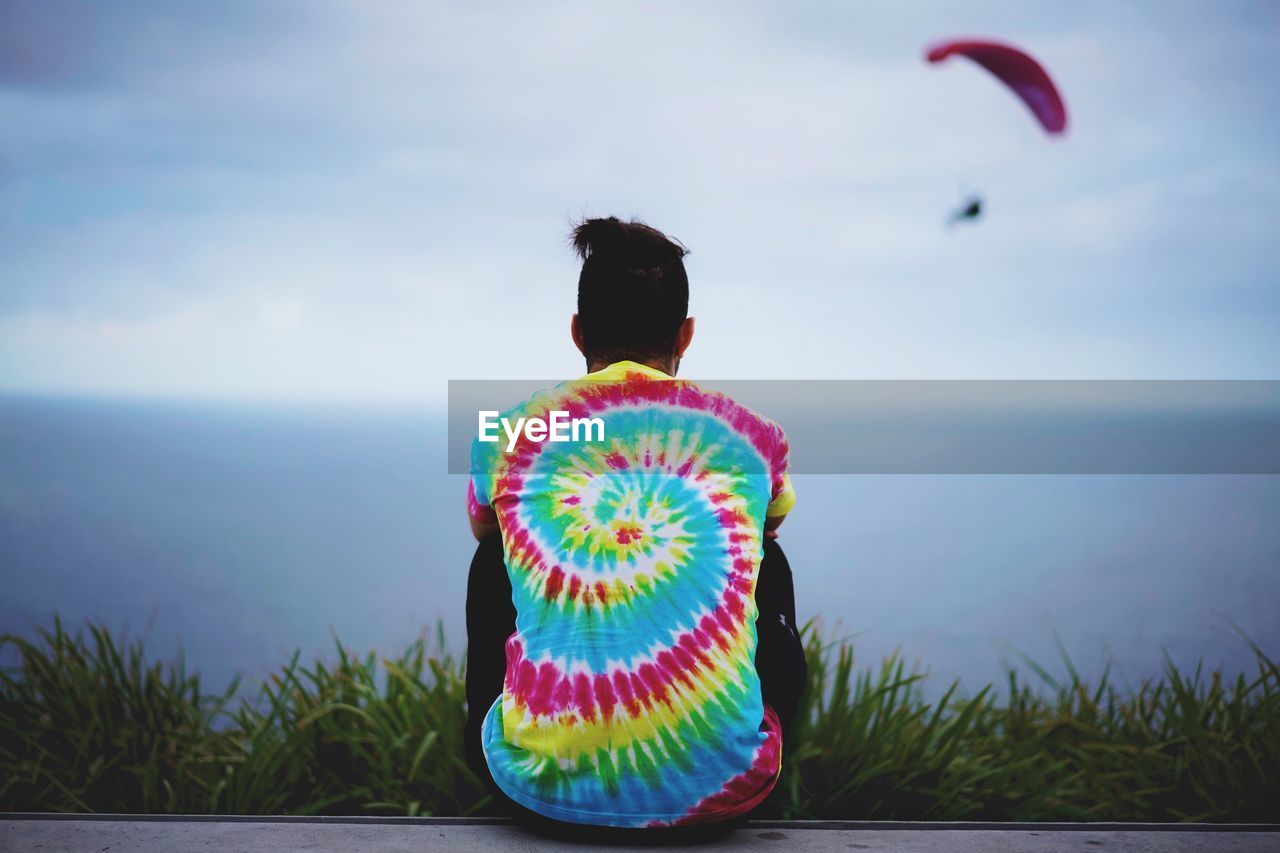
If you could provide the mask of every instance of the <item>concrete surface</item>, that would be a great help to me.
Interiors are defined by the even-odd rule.
[[[0,851],[74,851],[80,853],[167,853],[190,850],[243,853],[259,851],[335,851],[368,853],[435,850],[499,851],[590,850],[599,845],[553,841],[527,833],[501,820],[334,817],[327,818],[0,814]],[[1280,825],[1012,824],[959,824],[756,821],[725,838],[700,848],[782,852],[802,848],[806,851],[907,851],[929,853],[940,851],[1027,851],[1031,853],[1070,851],[1157,851],[1161,853],[1204,851],[1280,851]]]

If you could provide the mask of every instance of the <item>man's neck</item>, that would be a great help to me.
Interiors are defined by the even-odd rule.
[[[674,377],[678,371],[679,359],[673,356],[665,359],[656,359],[634,360],[636,362],[660,371]],[[587,369],[590,374],[606,368],[611,364],[630,359],[587,359]]]

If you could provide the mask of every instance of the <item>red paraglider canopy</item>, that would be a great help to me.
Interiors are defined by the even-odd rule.
[[[1062,134],[1068,124],[1065,104],[1055,84],[1042,66],[1028,54],[1012,46],[993,41],[970,39],[946,41],[931,47],[925,55],[930,63],[940,63],[954,54],[962,55],[983,67],[1016,93],[1029,108],[1046,131],[1051,134]]]

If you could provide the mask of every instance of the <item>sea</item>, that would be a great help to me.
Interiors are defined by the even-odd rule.
[[[431,408],[170,402],[8,395],[0,403],[0,631],[31,638],[52,627],[55,613],[72,632],[100,623],[122,638],[142,638],[150,660],[182,659],[208,693],[219,693],[238,672],[247,692],[299,651],[302,662],[334,661],[338,642],[357,653],[394,656],[417,637],[463,652],[466,573],[474,546],[464,517],[466,475],[447,473],[444,412]],[[1280,477],[1255,475],[1054,475],[802,474],[794,478],[798,504],[779,535],[794,572],[799,619],[815,619],[825,639],[852,641],[859,667],[875,667],[893,653],[924,674],[923,692],[935,697],[956,679],[967,694],[989,683],[1004,684],[1009,666],[1036,683],[1028,659],[1056,680],[1073,668],[1089,681],[1108,675],[1121,689],[1132,689],[1167,666],[1256,674],[1255,646],[1280,658]],[[0,663],[13,666],[17,650],[5,644]]]

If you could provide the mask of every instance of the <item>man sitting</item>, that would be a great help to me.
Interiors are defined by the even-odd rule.
[[[771,792],[781,771],[782,744],[795,716],[807,669],[796,625],[791,573],[775,534],[794,502],[786,437],[778,425],[719,394],[674,377],[693,336],[683,246],[647,225],[610,218],[587,220],[574,231],[574,243],[583,260],[571,338],[586,359],[587,375],[558,385],[501,414],[511,422],[563,412],[603,422],[603,437],[585,429],[572,441],[535,441],[525,432],[511,441],[473,441],[467,513],[478,545],[468,585],[467,749],[469,762],[512,813],[530,820],[601,827],[659,828],[699,824],[736,825]]]

